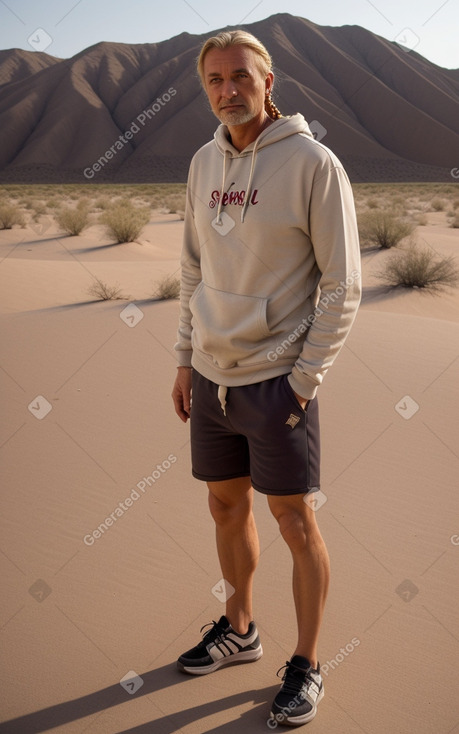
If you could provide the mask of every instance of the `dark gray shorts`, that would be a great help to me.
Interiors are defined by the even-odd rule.
[[[320,489],[320,434],[317,397],[307,403],[306,412],[301,408],[288,381],[287,374],[250,385],[228,388],[226,399],[226,416],[223,411],[218,396],[218,386],[193,369],[192,378],[191,436],[192,473],[195,478],[209,482],[249,476],[255,489],[268,495],[282,495],[306,493]]]

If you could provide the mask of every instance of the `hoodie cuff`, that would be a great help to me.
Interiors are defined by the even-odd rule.
[[[311,400],[315,398],[319,386],[311,380],[308,376],[302,373],[294,366],[291,373],[288,377],[288,380],[291,387],[296,393],[307,400]]]
[[[177,360],[179,366],[192,367],[191,361],[192,357],[192,350],[177,350],[176,355],[177,353]]]

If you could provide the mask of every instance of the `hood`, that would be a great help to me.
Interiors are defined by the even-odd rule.
[[[230,141],[228,127],[222,124],[218,127],[214,135],[214,140],[217,148],[223,157],[222,181],[217,214],[215,224],[222,225],[221,215],[222,201],[225,186],[227,163],[228,159],[247,156],[251,155],[251,163],[244,202],[241,213],[241,221],[243,223],[250,199],[252,182],[258,150],[268,146],[294,134],[302,134],[310,138],[314,139],[307,122],[302,115],[298,113],[292,116],[280,118],[267,127],[259,136],[242,151],[237,150]]]
[[[218,149],[222,154],[229,153],[231,157],[248,155],[254,151],[260,149],[276,142],[291,135],[302,133],[313,139],[313,136],[307,123],[303,116],[299,113],[288,117],[283,117],[275,121],[270,125],[259,135],[257,139],[248,145],[243,151],[239,152],[232,144],[229,139],[228,127],[222,123],[216,130],[214,136],[215,143]]]

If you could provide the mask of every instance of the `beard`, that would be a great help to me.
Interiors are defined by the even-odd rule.
[[[252,120],[255,115],[254,112],[246,108],[238,108],[234,102],[235,107],[234,111],[230,109],[231,105],[228,103],[225,109],[219,110],[217,116],[220,122],[228,126],[235,126],[244,124]]]

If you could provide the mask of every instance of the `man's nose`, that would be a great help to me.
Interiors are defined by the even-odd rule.
[[[226,98],[227,99],[231,99],[231,98],[236,96],[238,92],[236,86],[233,81],[227,80],[229,81],[224,82],[221,89],[222,96]]]

